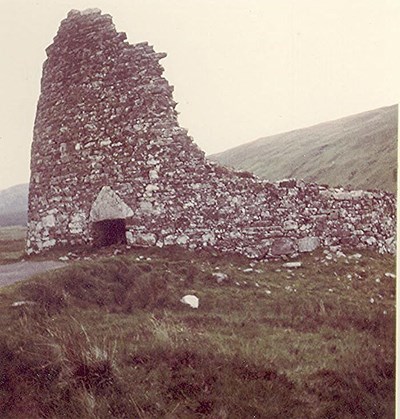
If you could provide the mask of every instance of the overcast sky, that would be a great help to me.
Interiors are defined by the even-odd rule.
[[[162,61],[166,77],[175,88],[174,97],[177,102],[180,123],[207,154],[218,152],[258,138],[397,103],[400,96],[400,0],[115,0],[0,0],[0,51],[1,55],[0,76],[0,189],[28,181],[31,139],[37,101],[40,91],[41,68],[45,58],[45,48],[52,42],[61,21],[72,7],[80,10],[95,6],[112,15],[117,29],[126,33],[130,43],[148,41],[159,52],[167,52],[169,56]]]

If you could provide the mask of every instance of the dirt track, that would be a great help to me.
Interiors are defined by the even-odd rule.
[[[21,262],[10,264],[0,265],[0,288],[26,279],[36,274],[47,271],[59,268],[68,265],[64,262],[52,261],[42,261],[38,262],[28,261],[21,261]]]

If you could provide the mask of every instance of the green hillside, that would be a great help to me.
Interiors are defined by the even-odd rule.
[[[397,161],[398,106],[394,105],[305,128],[260,139],[209,157],[210,159],[231,167],[252,172],[261,177],[271,180],[277,180],[285,178],[297,178],[333,186],[350,186],[354,189],[380,189],[396,192]]]

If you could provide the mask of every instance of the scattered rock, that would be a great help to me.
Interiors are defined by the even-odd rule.
[[[283,264],[282,266],[285,268],[300,268],[302,266],[302,262],[298,261],[294,262],[288,262]]]
[[[387,272],[386,274],[385,272],[385,277],[391,278],[394,279],[396,278],[396,275],[392,273]]]
[[[195,308],[197,309],[199,306],[199,298],[194,295],[184,295],[186,296],[182,297],[180,301],[185,304],[189,305],[190,307]]]
[[[339,246],[329,246],[329,250],[331,253],[335,253],[341,250],[341,247]]]
[[[211,274],[216,280],[217,283],[220,284],[223,282],[228,280],[228,275],[225,273],[219,272],[215,272]]]
[[[354,259],[358,260],[362,258],[362,255],[358,253],[357,253],[355,254],[354,254],[348,257],[350,259]]]
[[[11,307],[15,307],[30,306],[35,305],[36,303],[32,301],[16,301],[11,304]]]

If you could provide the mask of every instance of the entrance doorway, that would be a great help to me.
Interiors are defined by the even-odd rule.
[[[93,245],[97,247],[102,247],[109,246],[115,244],[127,244],[126,231],[126,219],[107,219],[92,223],[93,233]]]
[[[89,218],[91,225],[93,244],[94,246],[99,247],[109,246],[115,244],[127,244],[126,229],[126,219],[133,216],[133,211],[118,195],[110,186],[103,186],[92,205]]]

